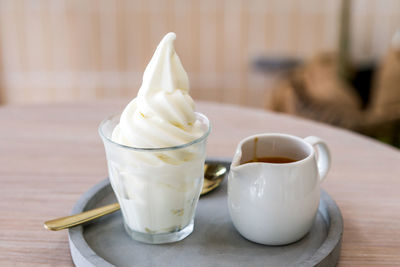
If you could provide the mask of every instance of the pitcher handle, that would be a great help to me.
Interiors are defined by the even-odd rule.
[[[305,141],[313,146],[317,153],[317,162],[318,170],[321,182],[325,179],[328,172],[330,168],[331,162],[331,158],[329,149],[325,142],[319,138],[314,136],[310,136],[303,139],[305,140]]]

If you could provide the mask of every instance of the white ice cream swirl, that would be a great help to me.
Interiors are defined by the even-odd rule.
[[[159,148],[176,146],[185,144],[194,140],[200,137],[205,133],[196,117],[194,110],[194,103],[189,94],[189,84],[188,77],[175,51],[173,43],[176,38],[175,33],[168,33],[161,41],[156,50],[144,73],[142,85],[136,98],[129,103],[121,115],[120,122],[115,128],[112,135],[112,141],[128,146],[140,148]]]

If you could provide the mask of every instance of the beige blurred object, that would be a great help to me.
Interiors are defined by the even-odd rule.
[[[322,54],[317,56],[308,63],[296,69],[284,80],[275,89],[272,94],[270,106],[273,110],[300,116],[342,127],[349,128],[353,128],[355,122],[358,122],[362,116],[361,109],[361,103],[353,88],[337,77],[338,62],[334,54]]]
[[[361,109],[360,97],[355,94],[355,88],[341,80],[337,74],[338,63],[336,54],[318,56],[309,63],[295,70],[273,91],[270,106],[275,111],[283,112],[350,129],[388,142],[395,145],[400,145],[400,47],[391,47],[387,54],[377,68],[371,90],[369,103],[365,109]]]
[[[393,45],[389,50],[380,65],[377,72],[371,97],[370,105],[364,115],[364,122],[357,130],[362,133],[367,135],[381,139],[400,147],[400,46]]]
[[[371,96],[370,110],[371,114],[375,117],[379,117],[383,116],[387,119],[400,118],[400,46],[398,47],[391,47],[388,53],[385,57],[378,71],[374,90]]]
[[[332,51],[336,46],[338,29],[337,16],[341,1],[333,0],[320,1],[276,0],[228,0],[222,1],[202,0],[114,0],[104,1],[53,0],[0,0],[0,96],[3,103],[51,102],[119,98],[130,99],[135,96],[140,85],[143,71],[161,37],[170,30],[177,33],[176,49],[190,77],[193,98],[263,107],[265,99],[259,96],[265,93],[269,93],[274,80],[270,76],[253,72],[251,68],[251,61],[260,56],[279,56],[307,59],[319,51]],[[352,30],[357,33],[352,40],[351,56],[357,61],[379,58],[384,52],[393,31],[400,23],[400,2],[396,0],[379,1],[371,0],[353,0],[354,21]]]
[[[361,108],[361,104],[360,100],[352,87],[342,80],[337,77],[338,64],[337,59],[333,54],[322,54],[317,56],[307,64],[301,72],[301,75],[304,82],[304,88],[309,96],[317,102],[321,103],[321,105],[331,106],[335,106],[350,110],[358,110]]]

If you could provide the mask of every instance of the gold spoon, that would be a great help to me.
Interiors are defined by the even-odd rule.
[[[90,210],[77,214],[52,220],[47,221],[44,223],[44,227],[49,230],[56,231],[76,226],[100,217],[114,212],[120,209],[119,203],[113,203],[105,206]],[[224,165],[215,163],[206,163],[204,170],[204,181],[202,190],[201,195],[206,194],[218,187],[221,183],[227,171],[227,169]]]

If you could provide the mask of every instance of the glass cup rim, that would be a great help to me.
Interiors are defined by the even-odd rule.
[[[115,114],[105,118],[101,122],[98,128],[98,132],[103,141],[111,144],[118,147],[135,151],[149,152],[160,151],[164,151],[175,150],[185,148],[190,146],[194,144],[202,142],[203,140],[207,138],[211,131],[211,124],[207,117],[203,114],[199,112],[195,112],[196,116],[201,118],[204,119],[207,123],[208,128],[206,132],[200,137],[182,145],[166,147],[157,148],[151,147],[143,147],[145,148],[139,147],[134,147],[125,145],[115,142],[110,138],[105,135],[103,131],[103,128],[106,123],[116,117],[122,115],[120,114]]]

